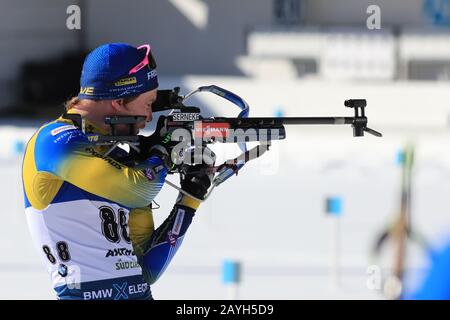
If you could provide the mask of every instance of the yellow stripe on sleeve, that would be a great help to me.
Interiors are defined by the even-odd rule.
[[[130,210],[128,225],[131,239],[136,256],[141,256],[145,254],[147,246],[151,236],[154,231],[154,222],[152,212],[148,206],[144,208],[138,208]]]

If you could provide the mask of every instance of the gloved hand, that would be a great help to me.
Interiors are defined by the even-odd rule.
[[[211,186],[212,180],[214,175],[206,173],[210,167],[204,164],[200,165],[188,166],[187,172],[181,174],[180,183],[182,190],[199,199],[203,200],[208,191],[209,187]]]
[[[165,127],[165,123],[166,117],[160,116],[158,120],[156,128],[154,132],[150,137],[139,136],[139,144],[143,158],[147,158],[155,155],[162,159],[166,166],[170,168],[173,164],[171,160],[171,150],[179,143],[176,141],[172,141],[170,133],[166,132]]]
[[[199,199],[203,200],[208,191],[214,177],[213,169],[215,161],[215,157],[214,153],[206,147],[203,150],[203,163],[194,165],[185,165],[185,173],[180,173],[180,184],[182,189],[193,196]]]

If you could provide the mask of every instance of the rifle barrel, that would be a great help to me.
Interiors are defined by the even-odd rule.
[[[353,124],[356,118],[352,117],[262,117],[240,118],[230,118],[217,117],[213,118],[207,119],[202,119],[202,122],[209,123],[216,123],[225,122],[229,123],[234,127],[279,127],[285,125],[334,125]]]
[[[284,118],[280,118],[283,124],[288,125],[314,125],[329,124],[334,125],[347,124],[351,124],[355,121],[353,117],[286,117]]]

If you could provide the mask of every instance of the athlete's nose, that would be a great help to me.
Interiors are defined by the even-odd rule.
[[[150,108],[149,108],[146,119],[146,122],[150,122],[152,119],[152,112]]]

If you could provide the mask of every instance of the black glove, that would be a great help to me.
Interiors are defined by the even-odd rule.
[[[180,183],[182,190],[199,199],[203,200],[208,191],[208,190],[211,185],[214,174],[208,174],[208,172],[211,168],[210,166],[202,164],[203,165],[199,165],[189,166],[185,173],[181,173]]]
[[[174,146],[179,142],[171,140],[171,135],[165,131],[165,123],[166,117],[160,116],[158,120],[155,130],[153,134],[147,137],[143,136],[139,136],[139,147],[141,151],[140,159],[143,160],[155,155],[159,157],[163,160],[167,167],[171,168],[172,164],[171,157],[171,152]]]
[[[203,200],[206,195],[214,177],[213,166],[214,168],[215,156],[212,151],[205,147],[203,150],[203,162],[205,163],[194,165],[184,165],[184,172],[180,173],[180,184],[182,189],[197,198]]]

